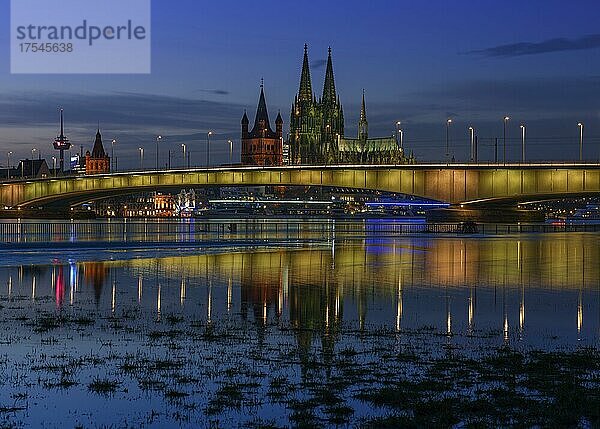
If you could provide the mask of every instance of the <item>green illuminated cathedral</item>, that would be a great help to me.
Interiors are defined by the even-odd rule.
[[[362,102],[357,138],[346,138],[344,132],[344,117],[343,108],[336,90],[332,63],[331,48],[329,49],[322,96],[317,100],[312,88],[307,45],[305,45],[299,91],[292,106],[290,122],[289,164],[340,164],[357,163],[380,164],[397,164],[411,162],[405,156],[394,136],[379,138],[369,138],[364,92]]]

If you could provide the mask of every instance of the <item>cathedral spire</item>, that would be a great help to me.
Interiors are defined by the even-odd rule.
[[[331,46],[328,49],[328,57],[325,78],[323,91],[322,102],[326,104],[332,103],[331,104],[335,103],[337,98],[335,86],[334,76],[332,63],[331,50]]]
[[[308,46],[306,43],[304,46],[304,54],[300,85],[298,97],[300,101],[305,100],[311,101],[313,96],[311,80],[310,73],[308,55]]]
[[[368,140],[368,123],[366,114],[365,91],[363,88],[360,116],[358,127],[358,138],[361,140]]]
[[[365,92],[365,91],[363,88],[362,95],[362,99],[360,117],[360,121],[364,121],[365,122],[367,121],[366,114]]]

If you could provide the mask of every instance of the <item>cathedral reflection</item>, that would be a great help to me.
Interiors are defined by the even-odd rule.
[[[181,255],[156,259],[56,264],[46,268],[21,266],[15,276],[11,273],[6,279],[8,297],[24,292],[34,300],[48,293],[49,282],[57,307],[64,307],[68,287],[70,305],[76,305],[81,283],[97,303],[116,313],[120,306],[137,302],[154,310],[159,320],[162,313],[200,311],[209,325],[228,315],[240,318],[264,337],[272,324],[289,327],[294,334],[300,359],[307,363],[315,349],[330,357],[339,339],[342,323],[349,322],[362,331],[382,324],[399,333],[417,326],[432,326],[450,337],[462,331],[471,336],[477,328],[492,324],[503,341],[522,340],[536,316],[531,311],[539,302],[540,292],[560,291],[565,297],[561,311],[569,311],[569,330],[580,338],[585,335],[584,310],[589,308],[589,297],[597,298],[597,286],[600,282],[600,248],[591,234],[550,234],[543,236],[520,236],[518,240],[502,238],[480,239],[412,237],[339,243],[334,247]]]

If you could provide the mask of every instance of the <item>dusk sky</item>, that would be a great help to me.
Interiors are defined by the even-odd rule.
[[[6,151],[14,151],[14,159],[30,155],[33,146],[48,158],[55,154],[50,145],[58,130],[58,106],[64,107],[68,134],[76,147],[91,148],[98,120],[108,151],[112,137],[118,140],[119,167],[134,165],[140,145],[153,154],[155,135],[164,135],[163,153],[170,149],[180,157],[180,143],[188,143],[194,165],[203,161],[207,130],[215,131],[211,152],[217,162],[226,162],[228,155],[227,139],[235,140],[235,152],[239,154],[240,118],[246,108],[252,122],[258,100],[260,79],[264,77],[267,102],[272,122],[280,109],[287,130],[291,104],[298,89],[304,42],[308,44],[314,92],[321,96],[327,47],[331,45],[337,89],[344,108],[346,135],[356,136],[361,90],[365,88],[370,136],[392,135],[396,121],[402,121],[405,134],[405,147],[421,161],[444,159],[445,121],[449,116],[454,120],[450,130],[452,151],[458,161],[468,158],[468,125],[474,125],[480,138],[480,160],[493,160],[491,137],[502,137],[502,117],[510,115],[508,159],[518,159],[520,151],[520,123],[526,123],[529,159],[573,160],[578,157],[578,120],[585,124],[585,159],[598,160],[600,153],[600,4],[596,1],[500,1],[455,2],[431,0],[427,2],[347,0],[343,2],[219,1],[152,1],[152,73],[148,75],[10,75],[9,57],[9,0],[0,0],[0,122],[0,164],[6,164]]]

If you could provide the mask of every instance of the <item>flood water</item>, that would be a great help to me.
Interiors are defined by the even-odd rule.
[[[376,380],[357,379],[341,387],[331,387],[339,401],[330,405],[323,398],[308,411],[300,406],[319,396],[314,383],[333,383],[343,370],[337,364],[351,358],[370,371],[384,360],[410,351],[434,360],[454,353],[471,358],[504,347],[524,353],[533,350],[566,352],[600,347],[600,233],[551,233],[496,236],[414,235],[368,236],[306,243],[190,248],[142,246],[123,250],[71,248],[60,251],[16,247],[0,263],[0,374],[0,420],[8,424],[59,427],[137,426],[158,427],[284,426],[308,422],[326,426],[352,426],[365,419],[387,415],[391,411],[362,400],[357,392],[384,382],[377,373]],[[419,362],[401,366],[403,373],[420,372]]]

